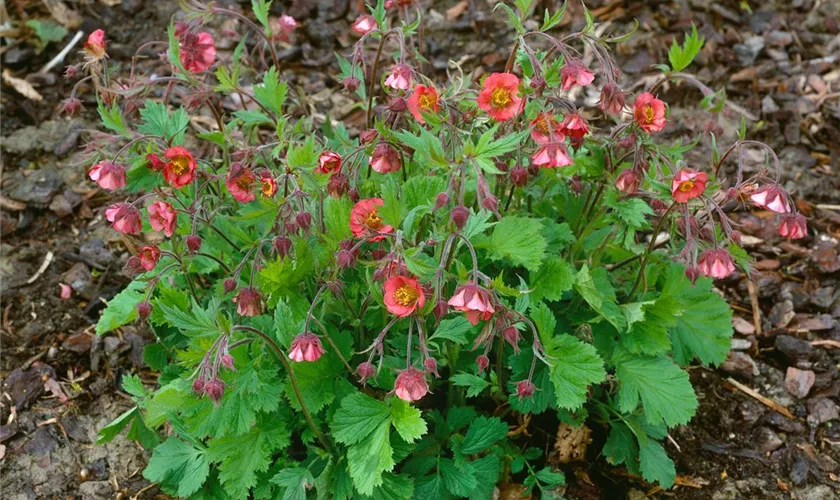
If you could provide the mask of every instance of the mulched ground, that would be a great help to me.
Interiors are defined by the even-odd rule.
[[[751,278],[740,273],[718,284],[736,312],[734,350],[720,370],[693,369],[691,375],[701,403],[695,420],[673,432],[667,449],[676,462],[681,487],[664,493],[605,464],[593,445],[583,454],[586,460],[566,464],[569,498],[638,498],[649,495],[704,499],[769,498],[836,499],[840,485],[838,411],[840,351],[840,195],[840,0],[781,0],[765,2],[649,1],[611,0],[587,2],[609,31],[623,33],[638,19],[640,32],[617,50],[628,88],[634,91],[656,78],[649,66],[664,61],[669,43],[695,23],[707,44],[692,68],[710,88],[725,88],[732,104],[718,119],[697,110],[698,92],[684,86],[672,86],[664,92],[674,119],[666,132],[673,139],[714,131],[721,145],[733,143],[742,113],[748,117],[749,137],[767,142],[780,154],[783,184],[793,193],[817,234],[792,244],[777,237],[772,213],[737,214],[746,247],[757,262]],[[31,82],[44,97],[40,103],[25,99],[3,83],[2,195],[0,199],[2,300],[2,392],[0,396],[0,477],[8,499],[134,496],[149,485],[140,475],[148,455],[123,437],[106,446],[94,446],[97,429],[132,405],[118,389],[122,374],[136,371],[151,385],[155,379],[142,360],[142,348],[152,337],[143,327],[126,327],[119,334],[97,339],[91,329],[104,303],[128,282],[119,272],[128,254],[126,242],[106,227],[100,210],[109,198],[84,178],[84,161],[79,149],[96,123],[90,94],[84,96],[87,112],[75,120],[57,117],[58,104],[72,86],[61,78],[61,65],[46,75],[33,74],[64,45],[55,43],[39,54],[23,40],[2,49],[3,68]],[[277,2],[273,8],[303,20],[295,45],[282,49],[283,76],[301,88],[304,108],[358,125],[363,119],[331,76],[336,73],[333,52],[347,53],[352,40],[346,30],[356,11],[356,0]],[[502,13],[492,11],[491,1],[437,1],[426,15],[425,50],[431,66],[443,79],[450,59],[465,70],[500,71],[509,51]],[[161,35],[177,3],[124,0],[104,2],[66,2],[78,15],[52,14],[86,31],[106,26],[112,59],[126,61],[139,45]],[[42,3],[20,0],[8,6],[13,19],[50,17]],[[698,168],[709,164],[709,147],[701,147],[689,158]],[[576,26],[583,21],[580,8],[572,4],[566,17]],[[228,57],[234,41],[218,38],[221,57]],[[73,287],[71,299],[59,299],[59,282]],[[747,169],[761,167],[762,158],[746,156]],[[161,494],[154,486],[140,495],[145,499]],[[603,439],[600,429],[592,429],[595,444]],[[598,96],[578,95],[592,103]]]

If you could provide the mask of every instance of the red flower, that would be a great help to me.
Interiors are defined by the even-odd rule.
[[[602,89],[600,97],[600,107],[603,112],[611,114],[620,114],[624,108],[625,102],[625,98],[623,93],[619,87],[613,82],[608,82]]]
[[[339,172],[331,175],[327,185],[327,190],[330,195],[335,198],[340,198],[350,190],[349,179]]]
[[[632,169],[626,169],[617,178],[615,184],[616,188],[625,193],[631,195],[636,193],[641,182],[640,175]]]
[[[569,156],[565,145],[557,143],[543,145],[531,158],[532,164],[542,168],[550,168],[567,166],[573,164],[572,160]]]
[[[397,150],[389,144],[383,142],[376,146],[372,155],[369,159],[372,169],[377,172],[382,174],[399,171],[401,167],[401,157]]]
[[[160,201],[155,201],[148,207],[150,226],[156,231],[163,231],[167,237],[171,237],[174,232],[177,219],[177,213],[171,204]]]
[[[521,111],[522,100],[518,95],[518,89],[520,81],[518,77],[510,73],[493,73],[484,80],[483,89],[479,94],[477,100],[478,107],[488,112],[493,119],[497,121],[504,121],[512,118],[518,115]]]
[[[807,236],[807,222],[804,216],[800,214],[790,214],[788,215],[784,215],[778,229],[779,234],[784,238],[795,239],[800,239]]]
[[[264,172],[260,174],[261,191],[264,197],[271,198],[276,194],[277,190],[277,184],[275,179],[267,172]]]
[[[118,203],[110,206],[105,212],[107,220],[112,223],[112,227],[120,233],[130,234],[141,233],[142,225],[139,211],[135,208],[127,203]]]
[[[97,29],[89,35],[84,45],[84,50],[91,58],[96,60],[101,59],[106,56],[105,32],[101,29]]]
[[[429,392],[429,388],[425,376],[424,372],[412,367],[409,367],[399,373],[395,381],[394,392],[399,398],[409,402],[419,400]]]
[[[489,292],[485,289],[474,282],[470,282],[457,289],[454,295],[449,299],[448,304],[458,311],[465,312],[467,318],[473,325],[477,325],[479,320],[489,320],[495,311]]]
[[[360,15],[354,22],[351,26],[351,30],[360,35],[364,35],[372,31],[377,28],[377,24],[375,18],[371,15]]]
[[[389,75],[385,80],[384,85],[388,86],[395,90],[401,90],[405,91],[409,89],[411,84],[412,79],[411,68],[404,64],[398,64],[393,66]]]
[[[199,73],[205,71],[214,63],[216,56],[216,50],[213,37],[210,33],[206,32],[195,33],[190,31],[185,31],[179,36],[180,58],[181,62],[186,70],[192,73]]]
[[[304,333],[296,336],[292,342],[289,353],[289,358],[297,362],[313,362],[318,360],[325,352],[318,336],[310,333]]]
[[[483,373],[485,369],[489,366],[489,358],[485,355],[479,355],[476,359],[476,363],[478,371],[479,374]]]
[[[582,139],[589,131],[589,127],[587,121],[577,112],[567,114],[561,126],[561,130],[563,134],[575,140]]]
[[[274,36],[275,39],[289,43],[291,34],[298,26],[296,20],[291,16],[284,14],[279,17],[274,24],[275,30],[276,32]]]
[[[245,203],[249,203],[255,199],[254,188],[256,181],[256,177],[250,168],[244,167],[238,163],[232,165],[226,177],[226,186],[233,197],[240,202]]]
[[[537,114],[535,118],[530,123],[531,131],[530,136],[536,143],[542,145],[554,142],[559,143],[564,141],[563,129],[558,122],[550,112],[542,112]]]
[[[69,97],[61,102],[61,108],[60,113],[65,114],[69,116],[73,116],[79,112],[83,107],[81,102],[78,98],[74,97]]]
[[[666,123],[665,115],[666,107],[664,102],[654,97],[652,93],[647,92],[637,96],[634,106],[634,116],[636,121],[641,128],[649,133],[661,131],[664,127]]]
[[[562,84],[562,88],[565,92],[569,90],[575,85],[585,86],[590,84],[594,79],[594,74],[579,61],[577,60],[570,60],[561,70]]]
[[[536,389],[535,385],[529,380],[521,380],[517,385],[517,395],[520,400],[532,397],[534,392]]]
[[[751,201],[760,208],[770,210],[777,213],[784,214],[790,213],[791,209],[786,192],[778,186],[771,185],[763,187],[753,192],[750,196]]]
[[[163,176],[167,183],[173,188],[178,189],[190,183],[194,179],[196,167],[196,162],[193,156],[186,148],[179,146],[175,146],[167,149],[164,156],[169,160],[163,167]]]
[[[154,171],[162,171],[166,164],[160,157],[153,153],[146,154],[147,163],[147,167]]]
[[[202,240],[199,236],[195,235],[190,235],[185,239],[185,243],[189,251],[192,253],[198,252],[202,244]]]
[[[440,109],[439,93],[432,87],[419,84],[415,86],[413,91],[407,102],[408,108],[410,112],[419,123],[423,124],[426,123],[421,113],[428,113],[426,114],[437,113]]]
[[[380,241],[386,237],[378,233],[391,233],[394,227],[383,224],[382,218],[378,216],[377,207],[384,205],[384,200],[377,198],[372,198],[358,201],[351,210],[350,221],[350,228],[355,237],[368,237],[369,242]]]
[[[260,314],[262,310],[261,299],[259,292],[253,288],[242,288],[237,296],[233,299],[237,306],[237,313],[242,316],[255,316]]]
[[[328,174],[340,171],[342,164],[342,159],[340,155],[332,151],[323,151],[319,157],[319,163],[315,170],[317,173],[324,174]]]
[[[410,315],[418,308],[423,308],[425,301],[425,297],[423,291],[418,282],[414,279],[402,276],[392,276],[384,282],[384,300],[387,310],[399,317],[405,317]]]
[[[684,203],[701,195],[705,189],[708,177],[705,172],[697,172],[690,169],[682,168],[676,175],[672,181],[671,191],[675,202]]]
[[[520,335],[518,329],[514,326],[510,326],[502,330],[502,336],[505,341],[512,346],[515,353],[520,352],[519,345]]]
[[[715,278],[725,278],[735,270],[734,264],[728,252],[723,249],[710,249],[703,252],[698,259],[698,270],[703,275]]]
[[[96,182],[102,188],[110,191],[124,187],[126,184],[126,173],[124,167],[109,161],[101,161],[93,166],[89,172],[89,177]]]
[[[138,255],[140,259],[141,266],[147,271],[152,271],[158,263],[161,254],[160,249],[156,246],[153,245],[149,246],[143,246],[139,251]]]

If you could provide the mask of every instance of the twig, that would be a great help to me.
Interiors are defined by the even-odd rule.
[[[832,348],[840,348],[840,341],[834,340],[817,340],[811,342],[812,347],[813,346],[826,346]]]
[[[667,436],[667,438],[674,446],[677,450],[679,452],[681,452],[681,448],[679,445],[669,433]]]
[[[761,322],[761,311],[759,307],[757,290],[754,281],[748,278],[747,283],[748,291],[751,303],[755,333],[759,335],[762,333]]]
[[[26,283],[31,284],[33,283],[44,273],[51,263],[54,257],[54,253],[52,251],[48,251],[40,267],[33,276],[28,279]]]
[[[731,377],[727,377],[726,381],[735,387],[758,401],[768,407],[790,419],[796,419],[787,408],[772,400],[763,396],[754,390],[737,381]]]
[[[79,41],[83,36],[83,31],[79,30],[74,36],[68,44],[52,59],[39,70],[39,73],[47,73],[57,65],[61,63],[69,52]]]

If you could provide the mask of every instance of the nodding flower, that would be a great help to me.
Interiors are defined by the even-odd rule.
[[[578,85],[583,87],[589,85],[594,79],[594,74],[578,60],[569,60],[567,64],[561,69],[562,87],[564,91],[570,90],[573,86]]]
[[[493,304],[492,298],[487,290],[474,282],[470,282],[458,288],[448,302],[455,310],[465,312],[468,321],[474,325],[478,324],[479,320],[486,320],[490,319],[495,311]]]
[[[395,381],[394,392],[399,398],[409,402],[418,400],[425,396],[429,391],[429,387],[426,378],[425,373],[413,367],[409,367],[399,373]]]
[[[701,274],[718,279],[728,277],[735,269],[734,264],[730,255],[725,249],[710,249],[703,252],[698,259],[698,269]]]
[[[311,333],[304,333],[296,336],[291,345],[289,353],[289,358],[297,362],[313,362],[318,360],[325,352],[318,336]]]

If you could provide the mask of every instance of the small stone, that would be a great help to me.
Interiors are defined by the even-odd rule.
[[[799,500],[836,500],[837,495],[831,487],[827,485],[816,485],[816,486],[804,488],[796,493]]]
[[[775,432],[767,427],[758,427],[752,437],[754,443],[761,452],[766,454],[774,451],[782,446],[784,442]]]
[[[794,305],[791,300],[784,300],[784,301],[776,303],[771,310],[768,317],[773,325],[778,328],[784,328],[788,326],[795,316]]]
[[[744,351],[750,349],[752,345],[752,341],[749,340],[749,339],[733,338],[731,340],[731,346],[732,350],[740,351]]]
[[[726,361],[719,367],[724,371],[731,374],[737,375],[747,380],[751,380],[760,373],[757,366],[753,359],[746,353],[738,351],[731,351],[728,355]]]
[[[788,367],[785,379],[785,389],[792,395],[801,399],[806,397],[813,386],[815,381],[815,373],[810,370],[803,370],[793,367]]]
[[[827,398],[821,398],[808,401],[807,405],[809,413],[808,421],[814,425],[819,425],[834,420],[840,419],[840,413],[838,413],[838,406],[831,400]]]
[[[806,430],[805,426],[797,420],[792,420],[776,412],[769,412],[765,418],[766,423],[784,432],[794,434],[803,434]]]
[[[762,114],[767,115],[772,114],[777,112],[781,109],[772,98],[770,95],[764,97],[761,104],[762,106]]]
[[[805,459],[801,455],[797,455],[791,468],[790,473],[790,479],[795,485],[799,485],[805,482],[807,479],[810,467]]]
[[[62,348],[66,350],[78,353],[82,353],[90,351],[93,340],[92,335],[82,332],[70,336],[62,343]]]
[[[834,287],[822,287],[817,289],[811,294],[810,299],[811,303],[822,309],[829,309],[834,302],[838,298]]]
[[[733,328],[734,326],[735,331],[743,335],[751,335],[755,334],[755,327],[752,322],[746,320],[746,319],[736,316],[732,320]]]
[[[755,401],[749,400],[741,402],[738,406],[738,410],[743,420],[749,424],[753,424],[759,420],[766,412],[766,408]]]
[[[783,31],[774,30],[769,32],[766,36],[768,44],[772,46],[784,47],[792,43],[793,37],[791,33]]]
[[[773,259],[766,259],[758,261],[754,264],[755,269],[761,271],[773,271],[779,269],[781,265],[780,261]]]
[[[801,331],[817,331],[830,330],[835,327],[835,321],[830,314],[822,314],[813,316],[800,318],[797,318],[792,327]]]
[[[793,361],[804,359],[807,359],[811,354],[813,350],[813,346],[807,341],[794,337],[786,335],[778,335],[775,340],[775,345],[776,349],[783,353],[786,357]]]
[[[79,254],[94,262],[103,266],[108,266],[114,259],[113,253],[107,248],[106,248],[103,240],[99,238],[92,238],[82,245],[79,250]]]
[[[733,48],[742,66],[752,66],[756,58],[766,44],[763,36],[751,36],[746,38],[743,43],[735,44]]]

